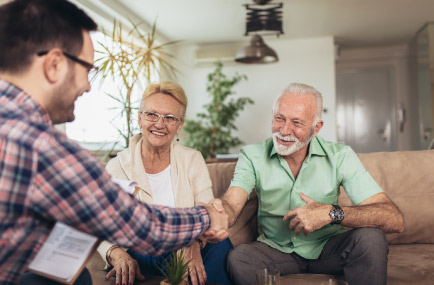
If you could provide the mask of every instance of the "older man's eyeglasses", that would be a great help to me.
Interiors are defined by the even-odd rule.
[[[99,68],[90,63],[78,58],[75,56],[70,54],[63,51],[62,50],[63,55],[69,59],[81,65],[87,69],[88,69],[88,77],[89,83],[92,83],[96,77],[97,74],[99,70]],[[42,52],[38,52],[37,55],[40,56],[46,55],[49,51],[40,51]]]
[[[162,115],[158,113],[154,112],[144,111],[140,111],[139,113],[143,114],[145,120],[153,122],[157,122],[160,118],[162,118],[165,125],[174,126],[179,122],[183,120],[182,119],[173,115]]]

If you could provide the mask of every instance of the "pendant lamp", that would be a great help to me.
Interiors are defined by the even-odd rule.
[[[275,51],[266,45],[264,41],[260,35],[254,35],[251,40],[250,45],[246,47],[242,47],[237,53],[235,57],[235,61],[242,63],[272,63],[278,61],[278,57]]]

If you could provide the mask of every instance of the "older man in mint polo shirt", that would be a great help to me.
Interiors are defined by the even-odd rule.
[[[258,216],[259,230],[260,234],[256,242],[240,245],[228,255],[228,270],[233,281],[237,284],[255,284],[255,271],[262,268],[277,269],[282,275],[304,273],[344,274],[349,284],[386,284],[388,248],[384,232],[402,232],[404,227],[402,214],[365,169],[355,153],[350,147],[325,141],[316,135],[324,125],[321,119],[322,107],[322,96],[315,88],[303,84],[293,83],[287,87],[277,99],[273,111],[272,131],[274,136],[259,144],[249,145],[242,148],[231,185],[223,199],[223,206],[218,200],[214,204],[216,208],[225,209],[229,218],[229,225],[233,224],[241,211],[252,190],[256,188],[259,201]],[[343,186],[355,206],[342,208],[337,205],[340,186]],[[351,228],[348,232],[344,226]]]

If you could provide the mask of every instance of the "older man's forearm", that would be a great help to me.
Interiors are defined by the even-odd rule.
[[[238,216],[234,209],[229,202],[224,199],[222,199],[222,204],[225,211],[228,217],[228,226],[231,227],[236,221]]]
[[[235,223],[245,204],[248,198],[248,195],[246,191],[239,187],[230,187],[226,192],[222,199],[221,199],[223,207],[226,212],[228,216],[228,223],[230,227]]]
[[[376,227],[380,229],[386,233],[399,233],[404,231],[404,222],[403,215],[395,205],[385,202],[387,203],[379,203],[368,205],[357,206],[349,207],[342,207],[345,213],[345,217],[343,221],[342,220],[342,225],[349,227],[357,228],[364,227]]]

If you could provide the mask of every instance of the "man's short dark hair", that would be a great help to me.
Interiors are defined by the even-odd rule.
[[[33,58],[37,52],[47,51],[53,48],[59,48],[64,51],[73,55],[77,55],[82,51],[83,41],[82,31],[93,31],[97,29],[97,25],[85,12],[66,0],[15,0],[0,6],[0,72],[17,73],[26,69],[31,63]]]

